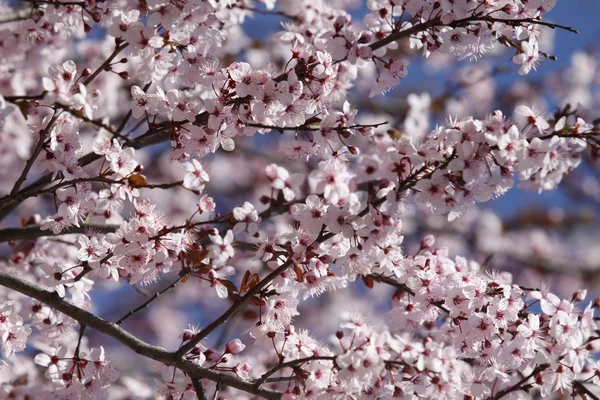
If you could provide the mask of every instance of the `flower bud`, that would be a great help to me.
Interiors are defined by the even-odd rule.
[[[579,302],[584,300],[587,295],[587,290],[583,289],[576,291],[572,296],[572,301],[574,301]]]
[[[362,127],[357,130],[364,136],[367,137],[373,136],[375,132],[375,130],[371,127]]]
[[[181,339],[184,341],[188,341],[192,339],[195,335],[193,331],[189,329],[185,329],[183,333],[181,335]]]
[[[369,32],[363,32],[359,38],[358,41],[358,43],[363,44],[369,43],[372,39],[372,34]]]
[[[238,339],[233,339],[233,340],[228,343],[227,342],[225,353],[235,355],[243,351],[246,346]]]
[[[102,14],[98,12],[91,12],[90,14],[94,22],[98,23],[100,22],[102,18]]]
[[[261,204],[269,204],[271,200],[269,196],[264,195],[260,197],[259,200]]]
[[[421,249],[426,249],[430,248],[434,245],[435,241],[435,237],[431,234],[427,234],[421,241]]]

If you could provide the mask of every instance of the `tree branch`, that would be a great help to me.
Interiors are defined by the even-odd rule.
[[[521,389],[522,385],[530,379],[540,372],[545,370],[551,365],[547,364],[542,364],[537,367],[527,376],[523,378],[512,386],[508,388],[498,392],[496,395],[489,397],[489,400],[496,400],[500,399],[510,393]]]
[[[269,129],[279,131],[320,131],[320,128],[312,127],[306,125],[296,126],[282,126],[284,127],[273,126],[255,123],[247,123],[246,126],[253,127],[261,129]],[[375,128],[389,123],[389,121],[379,122],[381,123],[367,124],[359,124],[343,127],[332,127],[329,129],[336,131],[343,131],[352,129],[356,129],[372,127]]]
[[[104,70],[109,67],[111,62],[122,50],[126,48],[130,44],[125,42],[125,43],[116,46],[116,47],[112,54],[82,83],[86,86],[90,83]]]
[[[283,264],[268,275],[242,297],[240,297],[234,302],[232,306],[219,317],[198,333],[194,338],[184,345],[175,353],[178,357],[182,357],[197,344],[229,319],[248,301],[257,294],[264,288],[274,279],[286,270],[291,266],[291,260],[288,260]]]
[[[129,138],[128,138],[117,131],[110,126],[105,124],[102,122],[97,120],[93,120],[89,118],[81,111],[76,109],[72,109],[68,106],[62,104],[56,103],[56,105],[70,114],[80,119],[97,127],[102,128],[109,132],[114,136],[119,138],[123,140],[125,145],[129,145]]]
[[[547,22],[542,20],[533,19],[529,18],[525,19],[501,19],[488,16],[472,16],[463,19],[455,20],[448,24],[443,24],[438,16],[425,22],[419,23],[407,29],[392,33],[386,37],[371,44],[369,47],[374,51],[391,43],[428,29],[437,25],[443,26],[458,27],[467,25],[474,22],[478,22],[503,23],[512,26],[519,26],[523,24],[535,24],[549,27],[553,29],[557,28],[566,30],[575,33],[579,33],[577,30],[571,27]]]
[[[373,279],[375,282],[384,283],[402,290],[411,296],[415,296],[415,292],[407,286],[394,280],[393,278],[382,275],[371,274],[366,277]],[[440,310],[449,315],[450,311],[445,307],[443,302],[439,301],[431,301],[430,304],[436,307]],[[456,319],[463,320],[467,320],[467,318],[462,316],[457,316]]]
[[[275,391],[258,387],[254,383],[242,380],[234,376],[203,368],[191,361],[183,359],[174,352],[170,352],[163,348],[145,342],[123,329],[118,325],[105,320],[62,299],[54,292],[50,292],[33,283],[27,282],[0,270],[0,285],[18,292],[43,303],[74,319],[83,325],[108,335],[141,355],[177,368],[193,378],[204,378],[271,400],[280,400],[282,393]]]
[[[13,22],[30,19],[33,8],[24,8],[11,12],[9,12],[0,16],[0,24],[10,23]]]
[[[41,4],[45,4],[57,6],[66,6],[71,5],[76,6],[85,7],[85,2],[81,1],[68,1],[64,2],[60,1],[44,0],[20,0],[20,1],[34,4],[38,5]]]
[[[369,45],[370,48],[374,51],[387,45],[391,43],[410,36],[414,34],[419,32],[424,31],[436,25],[442,24],[439,18],[435,18],[428,21],[421,23],[415,25],[407,29],[396,32],[389,35],[388,36]]]
[[[193,386],[196,393],[197,397],[198,400],[207,400],[204,389],[201,379],[197,378],[193,378],[192,381]]]
[[[38,141],[36,145],[21,174],[15,183],[10,193],[12,195],[16,194],[26,179],[29,172],[42,149],[44,144],[45,140],[57,119],[60,116],[61,112],[55,111],[53,116],[41,133],[40,133]]]
[[[593,400],[600,400],[598,396],[597,396],[586,387],[582,382],[578,381],[573,381],[573,386],[577,389],[577,393],[584,394],[589,397]]]
[[[121,184],[127,182],[124,180],[115,180],[101,176],[96,177],[91,177],[75,178],[71,180],[63,180],[57,183],[53,187],[33,191],[29,190],[20,191],[16,193],[4,197],[0,199],[0,204],[4,204],[8,203],[9,205],[14,202],[19,203],[29,198],[38,196],[42,194],[54,193],[57,190],[61,188],[81,183],[92,182],[101,182],[109,184]]]
[[[42,237],[63,235],[68,234],[77,234],[86,233],[90,231],[94,231],[102,233],[108,233],[115,232],[119,227],[119,225],[113,224],[80,224],[80,227],[74,226],[63,229],[58,235],[54,234],[51,230],[42,230],[40,225],[36,225],[19,228],[12,228],[0,229],[0,243],[16,240],[31,240]]]
[[[163,289],[157,292],[145,302],[136,308],[130,311],[117,321],[116,320],[115,324],[120,325],[127,319],[136,313],[145,308],[151,303],[155,300],[161,295],[173,288],[180,282],[184,279],[190,275],[188,274],[182,274],[179,278],[169,285]]]
[[[496,18],[489,16],[474,16],[459,20],[453,21],[457,23],[470,22],[480,22],[478,21],[497,23],[503,23],[507,25],[514,26],[520,26],[524,24],[532,24],[544,26],[548,27],[552,29],[562,29],[579,35],[579,31],[569,26],[552,23],[538,19],[527,18],[525,19],[508,19]]]
[[[255,383],[257,387],[266,382],[268,378],[278,371],[285,368],[295,366],[306,362],[322,360],[327,361],[335,362],[337,356],[311,356],[309,357],[293,360],[286,362],[280,363],[268,371],[263,374]]]

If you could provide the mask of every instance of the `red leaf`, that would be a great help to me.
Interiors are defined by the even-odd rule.
[[[295,273],[296,273],[298,283],[299,282],[303,282],[304,273],[300,267],[297,265],[295,263],[293,268]]]
[[[247,285],[251,274],[249,270],[247,270],[244,275],[241,282],[240,287],[240,294],[242,294],[246,292],[247,290]]]
[[[366,286],[370,289],[372,289],[374,285],[374,281],[372,277],[368,276],[362,276],[362,279]]]

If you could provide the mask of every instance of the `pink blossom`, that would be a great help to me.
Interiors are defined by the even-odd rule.
[[[215,262],[219,264],[223,264],[230,258],[234,256],[234,250],[232,245],[234,238],[234,233],[229,229],[223,238],[218,234],[210,236],[210,239],[213,244],[209,247],[212,256]]]
[[[579,209],[600,202],[600,126],[597,119],[597,54],[572,37],[574,52],[568,65],[525,82],[500,64],[510,58],[523,75],[536,70],[542,58],[554,59],[549,28],[571,31],[567,15],[547,15],[557,0],[368,0],[363,8],[354,0],[283,0],[279,1],[149,0],[140,2],[54,2],[23,9],[13,1],[0,4],[0,241],[4,241],[0,263],[0,334],[3,397],[38,399],[204,398],[361,399],[483,399],[593,396],[600,384],[598,321],[600,298],[586,301],[593,294],[598,255],[594,219]],[[523,213],[521,197],[507,197],[511,209],[499,214],[491,201],[515,187],[566,194],[546,210],[545,201]],[[258,14],[281,27],[267,37],[246,30],[245,20]],[[385,100],[370,101],[366,94],[390,93]],[[504,111],[490,109],[496,102]]]
[[[519,74],[522,75],[528,74],[532,69],[535,70],[537,65],[539,62],[539,58],[538,43],[534,38],[530,38],[529,41],[525,41],[521,42],[522,52],[514,56],[512,60],[517,64],[522,65],[519,69]]]
[[[242,351],[243,351],[246,346],[238,339],[235,339],[227,343],[225,353],[228,354],[236,355]]]
[[[241,222],[235,225],[233,230],[235,234],[242,231],[246,231],[251,234],[255,233],[258,227],[258,224],[261,220],[257,211],[251,203],[245,202],[243,206],[234,208],[233,211],[233,216],[236,221]]]
[[[210,180],[208,173],[204,169],[200,162],[193,158],[192,162],[187,162],[182,165],[186,173],[184,179],[183,186],[187,189],[202,192],[205,186]]]

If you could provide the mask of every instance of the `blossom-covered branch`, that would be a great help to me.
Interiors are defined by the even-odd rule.
[[[155,360],[174,365],[194,377],[207,378],[235,388],[241,389],[268,399],[276,399],[280,397],[276,392],[256,387],[251,383],[223,374],[204,369],[189,361],[182,360],[172,353],[162,348],[151,345],[130,334],[115,323],[108,322],[98,317],[65,301],[52,292],[47,291],[31,283],[22,280],[0,271],[0,285],[9,288],[48,305],[75,320],[79,323],[103,333],[117,340],[137,353]]]
[[[599,301],[582,289],[558,295],[557,288],[492,270],[506,258],[519,264],[586,265],[544,248],[540,232],[520,225],[511,230],[477,206],[501,196],[517,185],[540,192],[558,189],[578,171],[596,171],[600,150],[600,126],[589,106],[597,96],[585,91],[594,85],[595,62],[588,57],[576,59],[566,79],[575,93],[547,84],[566,97],[552,114],[534,104],[534,95],[520,87],[495,102],[492,84],[495,73],[511,69],[472,63],[446,91],[430,80],[434,99],[425,93],[402,93],[402,107],[355,109],[369,98],[391,91],[411,76],[410,63],[422,55],[426,65],[447,68],[453,59],[510,59],[524,76],[553,56],[543,50],[549,29],[577,30],[545,20],[555,0],[417,0],[403,1],[369,0],[363,10],[350,13],[351,1],[256,1],[151,0],[30,1],[28,16],[6,4],[0,7],[10,15],[0,27],[0,243],[0,345],[6,368],[0,370],[3,391],[8,397],[94,399],[130,397],[191,399],[263,397],[269,399],[357,398],[478,399],[563,396],[595,398],[600,380],[598,317]],[[243,21],[261,14],[282,24],[266,41],[247,39]],[[130,364],[117,347],[125,346],[150,363]],[[589,180],[579,191],[600,200],[600,188]],[[101,302],[104,319],[91,313]]]

